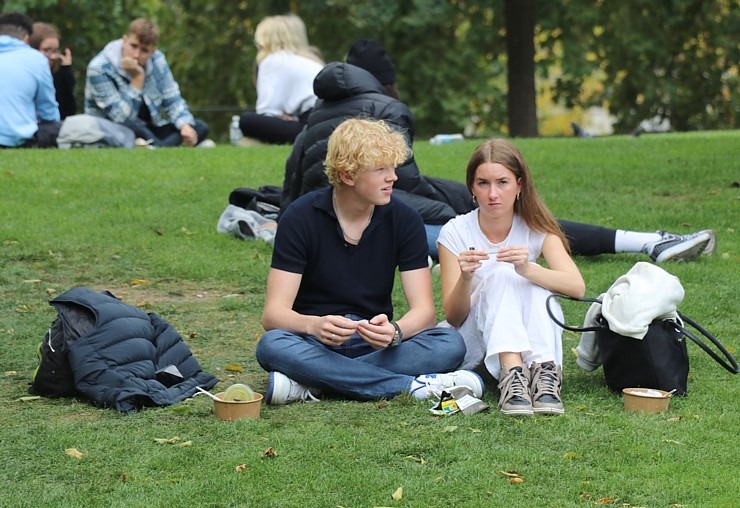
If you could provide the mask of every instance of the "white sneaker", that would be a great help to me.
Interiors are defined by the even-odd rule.
[[[269,373],[269,380],[265,399],[267,404],[276,405],[286,404],[297,401],[314,402],[319,402],[319,400],[309,388],[304,386],[289,378],[285,375],[276,371]]]
[[[707,232],[700,232],[689,235],[679,235],[661,231],[657,232],[662,235],[660,240],[646,244],[642,251],[651,257],[654,261],[659,263],[670,261],[689,261],[695,259],[704,252],[711,239],[711,235]]]
[[[200,142],[195,146],[198,148],[213,148],[217,145],[216,144],[213,140],[209,139],[204,139],[204,140]]]
[[[482,397],[484,386],[483,382],[480,376],[472,371],[463,370],[459,370],[450,373],[421,375],[414,378],[411,388],[409,393],[418,399],[422,400],[427,398],[432,395],[437,395],[449,388],[457,386],[464,386],[470,389],[476,398]]]

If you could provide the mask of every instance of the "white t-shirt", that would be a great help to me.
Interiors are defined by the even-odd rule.
[[[265,115],[279,117],[286,113],[296,117],[313,107],[317,99],[313,91],[313,80],[323,67],[321,63],[288,51],[279,51],[269,55],[260,63],[257,76],[257,92],[256,113]]]
[[[489,259],[483,262],[481,268],[475,271],[473,277],[471,291],[475,292],[480,284],[497,264],[502,263],[495,260],[496,252],[500,247],[509,246],[527,246],[530,262],[535,262],[541,254],[543,243],[547,234],[532,231],[520,216],[515,214],[513,220],[512,227],[506,239],[499,244],[495,244],[489,241],[480,229],[478,218],[478,209],[450,220],[441,230],[437,242],[445,247],[458,257],[460,252],[473,247],[477,250],[484,250],[489,252]]]

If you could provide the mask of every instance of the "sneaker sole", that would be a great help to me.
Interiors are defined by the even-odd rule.
[[[535,412],[531,409],[501,409],[501,412],[506,415],[519,416],[533,416]]]
[[[561,415],[565,413],[564,408],[546,407],[535,407],[533,410],[535,414],[550,415]]]
[[[695,259],[702,253],[709,242],[711,238],[697,238],[692,244],[689,242],[683,242],[662,252],[656,259],[656,262],[661,263],[671,261],[690,261]],[[686,248],[686,243],[690,243],[691,244]]]
[[[716,232],[713,230],[704,230],[699,233],[705,233],[709,235],[709,240],[704,249],[701,253],[703,255],[715,255],[717,247]]]

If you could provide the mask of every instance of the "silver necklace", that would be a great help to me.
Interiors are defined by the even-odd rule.
[[[332,202],[335,213],[341,230],[344,238],[349,242],[353,244],[357,245],[361,238],[362,234],[361,232],[360,238],[354,238],[347,234],[345,228],[342,223],[342,221],[338,212],[338,208],[336,202],[336,192],[334,189],[332,192]],[[374,214],[374,206],[373,206],[365,228],[363,228],[363,232],[371,222],[372,218]]]

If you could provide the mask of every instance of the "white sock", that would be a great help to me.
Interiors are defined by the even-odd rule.
[[[633,231],[617,230],[614,242],[614,248],[616,253],[624,252],[641,253],[646,244],[660,240],[662,237],[659,233],[635,232]]]

